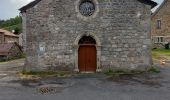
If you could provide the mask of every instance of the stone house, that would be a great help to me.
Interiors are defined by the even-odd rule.
[[[152,14],[152,19],[151,17],[152,23],[152,31],[151,31],[153,44],[153,48],[164,48],[166,44],[169,44],[170,42],[170,1],[168,0],[164,0],[163,2],[157,10]]]
[[[23,29],[25,48],[27,57],[25,70],[32,70],[36,71],[45,70],[65,70],[83,72],[96,72],[105,70],[118,68],[131,69],[143,69],[148,66],[152,65],[151,52],[150,50],[151,46],[150,32],[151,12],[151,8],[155,7],[158,4],[150,0],[36,0],[25,6],[20,9],[22,15],[23,23]]]
[[[0,43],[15,43],[13,42],[19,43],[19,36],[14,34],[13,33],[3,29],[0,29]]]
[[[20,57],[22,55],[22,51],[20,47],[17,43],[0,43],[0,60],[2,60],[11,59],[15,57],[16,59],[16,57]]]

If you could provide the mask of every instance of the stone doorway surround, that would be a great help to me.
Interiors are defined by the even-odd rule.
[[[96,46],[97,54],[97,68],[96,72],[101,72],[102,71],[101,66],[101,43],[99,39],[96,35],[97,34],[92,33],[88,33],[86,34],[82,34],[78,35],[73,45],[74,46],[74,50],[75,60],[74,58],[75,62],[75,67],[74,71],[79,72],[78,60],[78,56],[79,44],[79,40],[84,36],[90,36],[96,41],[96,45],[94,46]]]

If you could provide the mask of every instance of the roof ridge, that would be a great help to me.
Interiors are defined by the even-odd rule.
[[[28,9],[33,7],[42,0],[35,0],[31,2],[24,6],[19,9],[21,12],[21,13],[26,11]],[[157,3],[152,0],[137,0],[140,2],[151,5],[153,9],[157,4]]]
[[[153,8],[158,5],[157,4],[155,1],[151,0],[137,0],[140,2],[151,5],[152,9]]]
[[[152,15],[153,18],[159,11],[166,3],[168,0],[164,0],[161,4],[155,11]]]
[[[4,35],[8,36],[12,36],[17,37],[19,36],[9,31],[4,29],[0,29],[0,33],[4,33]]]
[[[25,10],[30,8],[34,6],[42,0],[35,0],[31,2],[24,6],[18,9],[22,12],[26,11]]]

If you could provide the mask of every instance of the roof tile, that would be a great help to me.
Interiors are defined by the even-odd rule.
[[[3,29],[0,29],[0,33],[2,33],[7,36],[20,37],[17,35],[13,34],[13,33]]]

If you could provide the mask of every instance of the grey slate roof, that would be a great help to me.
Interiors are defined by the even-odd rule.
[[[152,15],[152,17],[156,15],[160,10],[166,3],[168,0],[164,0],[162,3],[155,11]]]
[[[150,5],[151,5],[152,9],[153,8],[158,5],[157,4],[157,3],[152,0],[138,0],[139,2],[144,3]]]
[[[41,1],[42,0],[35,0],[30,3],[26,5],[19,9],[21,12],[21,13],[26,11],[27,9],[31,8]],[[156,5],[157,7],[157,3],[151,0],[138,0],[139,2],[147,4],[152,6],[153,9]]]
[[[31,8],[41,1],[42,0],[35,0],[33,1],[19,9],[22,13],[23,12],[28,9]]]

